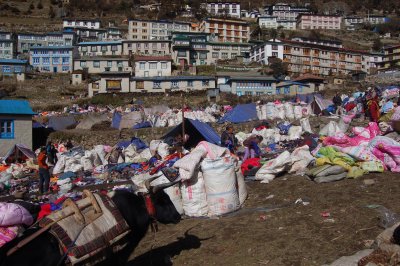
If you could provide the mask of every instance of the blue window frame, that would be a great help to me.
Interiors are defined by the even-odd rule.
[[[40,64],[40,58],[33,58],[33,64],[36,65]]]
[[[11,67],[9,66],[3,66],[3,73],[11,73]]]
[[[42,58],[43,64],[44,65],[49,65],[50,63],[50,58],[48,57],[44,57]]]
[[[57,65],[60,64],[60,58],[58,57],[53,57],[52,59],[52,63],[53,65]]]
[[[284,94],[290,94],[290,87],[284,87]]]
[[[22,67],[20,66],[15,66],[14,69],[14,73],[21,73],[22,71]]]
[[[62,64],[65,64],[63,65],[68,64],[69,64],[70,60],[69,59],[71,58],[67,57],[63,57],[62,60]]]
[[[281,90],[279,89],[281,88],[277,88],[276,90],[276,94],[279,95]]]
[[[70,70],[69,66],[62,66],[62,71],[65,72],[69,71]]]
[[[297,93],[298,92],[303,92],[303,86],[299,86],[298,89]]]
[[[188,86],[189,87],[193,87],[193,81],[189,81],[187,82]]]
[[[14,120],[0,120],[0,139],[14,139]]]

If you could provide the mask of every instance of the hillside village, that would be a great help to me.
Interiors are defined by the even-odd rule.
[[[400,63],[400,48],[398,32],[377,33],[389,25],[398,23],[397,18],[390,14],[385,15],[369,13],[362,15],[346,15],[338,8],[335,15],[325,10],[317,11],[308,4],[300,5],[278,3],[248,10],[244,9],[239,1],[210,1],[199,6],[204,18],[198,21],[190,6],[185,6],[180,15],[181,20],[129,18],[117,22],[75,17],[63,18],[58,32],[2,31],[0,35],[0,75],[5,78],[13,77],[22,82],[26,79],[41,73],[55,75],[66,74],[70,76],[70,84],[84,86],[89,97],[106,93],[196,91],[205,91],[213,100],[221,91],[238,95],[290,95],[314,92],[323,89],[323,83],[340,83],[344,80],[363,81],[366,77],[395,69]],[[343,36],[351,36],[353,32],[363,32],[375,38],[360,44],[358,39],[333,37],[336,31]],[[140,10],[159,12],[162,3],[140,6]],[[55,27],[61,20],[54,20]],[[68,7],[68,1],[60,5]],[[347,46],[349,40],[354,42]]]

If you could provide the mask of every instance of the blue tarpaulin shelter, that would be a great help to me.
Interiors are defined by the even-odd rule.
[[[148,121],[144,121],[146,122],[139,123],[133,126],[133,129],[135,129],[148,128],[152,126],[150,122]]]
[[[220,143],[220,137],[214,129],[209,125],[198,120],[194,120],[185,118],[185,134],[189,134],[189,140],[185,143],[185,147],[189,148],[197,146],[198,143],[202,141],[207,141],[214,144],[219,145]],[[174,137],[182,133],[182,122],[174,128],[165,135],[164,135],[162,139],[165,139],[170,137]]]
[[[219,121],[219,123],[229,122],[234,123],[241,123],[251,121],[258,120],[258,118],[256,109],[256,105],[255,103],[252,103],[248,104],[240,104],[235,107],[230,111],[226,113],[224,117],[222,117]]]

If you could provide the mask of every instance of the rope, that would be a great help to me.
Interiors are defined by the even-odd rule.
[[[89,224],[85,223],[82,228],[81,228],[79,232],[72,243],[70,245],[67,250],[66,250],[61,258],[57,264],[57,266],[63,265],[62,264],[65,260],[68,254],[71,249],[75,244],[78,238],[83,230],[83,229]]]

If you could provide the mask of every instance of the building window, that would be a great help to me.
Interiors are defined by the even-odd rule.
[[[69,58],[70,59],[69,57],[63,57],[62,60],[62,64],[65,65],[69,64],[70,62]]]
[[[152,69],[157,69],[157,63],[153,62],[152,61],[149,65],[149,68]]]
[[[161,87],[161,82],[159,81],[154,81],[153,84],[153,88],[156,89],[160,89]]]
[[[118,50],[118,46],[116,45],[112,45],[111,47],[111,51],[117,51]]]
[[[53,57],[52,59],[52,63],[53,65],[57,65],[60,64],[60,58],[58,57]]]
[[[21,73],[22,71],[22,67],[20,66],[15,66],[14,68],[14,72],[17,73]]]
[[[13,139],[14,137],[14,120],[0,120],[0,139]]]
[[[69,66],[62,66],[62,71],[64,72],[68,72],[70,70]]]
[[[224,53],[224,51],[221,56],[222,59],[228,59],[228,53]]]
[[[218,58],[219,56],[219,52],[213,52],[212,54],[212,58]]]
[[[96,68],[100,68],[100,61],[93,61],[93,67]]]
[[[188,87],[193,87],[193,81],[188,81],[187,84]]]
[[[199,54],[199,59],[207,59],[207,53],[202,52],[200,53]]]
[[[86,67],[86,61],[81,61],[80,63],[80,67],[83,67],[81,68]]]
[[[161,65],[161,69],[167,69],[167,63],[166,62],[162,62]]]
[[[140,62],[139,64],[139,68],[140,70],[144,70],[145,68],[145,62]]]
[[[102,52],[107,52],[108,51],[108,47],[106,46],[102,46],[101,49]]]
[[[50,58],[48,57],[44,57],[42,58],[43,62],[43,65],[49,65],[50,63]]]
[[[40,64],[40,58],[33,58],[33,64],[36,65]]]
[[[11,67],[9,66],[3,66],[3,73],[10,73],[11,71]]]
[[[112,67],[112,61],[107,61],[107,67]]]
[[[97,52],[97,46],[92,46],[91,48],[91,52]]]
[[[186,51],[178,51],[178,57],[186,57]]]
[[[174,87],[178,87],[179,85],[179,81],[171,81],[171,86]]]
[[[204,80],[203,82],[202,80],[202,86],[209,86],[209,81],[208,80]]]

